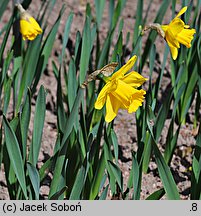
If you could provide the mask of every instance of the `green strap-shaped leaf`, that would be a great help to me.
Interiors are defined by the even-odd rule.
[[[108,165],[112,171],[119,186],[122,192],[123,192],[123,178],[122,173],[120,169],[117,165],[112,162],[108,160]]]
[[[30,42],[25,53],[25,57],[23,57],[22,63],[20,58],[18,59],[16,59],[15,64],[16,69],[14,70],[18,70],[18,74],[17,75],[21,78],[18,80],[16,92],[19,94],[17,95],[16,96],[16,108],[15,112],[18,113],[22,102],[22,99],[27,93],[28,88],[26,87],[30,87],[34,80],[36,75],[36,70],[40,55],[41,43],[42,39],[42,35],[39,35],[35,40]],[[21,47],[21,45],[20,44],[16,44],[14,48],[15,52],[20,52],[18,51]],[[22,70],[21,67],[21,63],[22,65]],[[18,86],[19,84],[20,82],[20,86]],[[22,72],[23,70],[23,74]]]
[[[27,199],[26,183],[25,179],[24,166],[22,158],[21,153],[17,139],[13,130],[7,120],[5,116],[3,116],[3,120],[5,132],[5,135],[6,145],[9,157],[15,173],[17,178],[19,182],[25,197]]]
[[[1,44],[0,51],[0,59],[2,59],[3,55],[6,45],[6,43],[7,43],[10,31],[13,21],[14,17],[12,16],[9,21],[7,25],[6,32],[4,36],[3,40]],[[2,80],[1,81],[2,83]]]
[[[156,122],[156,123],[154,128],[156,143],[159,138],[161,134],[165,121],[168,115],[171,103],[171,102],[173,95],[173,89],[171,89],[168,93],[167,98],[161,107],[157,117]]]
[[[139,200],[140,198],[141,184],[142,172],[142,168],[138,163],[136,156],[133,151],[132,156],[132,162],[133,178],[133,189],[134,187],[133,197],[131,197],[135,200]]]
[[[100,0],[102,1],[98,0],[94,0],[95,4],[96,14],[96,19],[98,26],[98,28],[100,28],[102,17],[105,5],[105,0]]]
[[[199,70],[197,65],[196,65],[192,73],[191,74],[190,78],[188,82],[184,97],[183,101],[182,102],[181,118],[181,122],[183,121],[187,113],[191,103],[191,99],[194,91],[195,91],[196,84],[198,80],[198,70]]]
[[[44,122],[45,118],[46,104],[46,94],[43,86],[41,86],[39,92],[36,103],[36,106],[34,118],[34,124],[32,141],[29,154],[29,159],[31,163],[35,166],[37,162],[41,144],[42,137],[43,131]]]
[[[39,195],[40,183],[40,179],[38,171],[32,164],[28,162],[27,165],[27,166],[29,177],[31,181],[31,183],[33,187],[35,194],[35,199],[39,199]]]
[[[64,187],[53,195],[53,196],[50,197],[50,200],[58,200],[60,196],[64,194],[64,193],[67,189],[66,185],[65,187]]]
[[[106,200],[107,195],[109,187],[109,183],[104,189],[100,196],[99,200]]]
[[[54,173],[50,188],[49,197],[49,199],[55,194],[62,188],[63,188],[63,185],[60,184],[60,179],[63,178],[62,173],[66,157],[64,153],[67,151],[66,150],[66,148],[64,148],[65,150],[62,149],[60,150],[65,152],[63,153],[59,152],[57,152],[61,154],[55,154],[57,155],[55,165],[55,167],[53,171]],[[48,163],[47,165],[49,165]]]
[[[62,131],[63,133],[65,125],[66,121],[66,115],[63,102],[62,86],[61,83],[61,67],[58,73],[57,84],[57,116],[59,131]]]
[[[86,171],[84,166],[82,166],[79,170],[74,184],[73,185],[72,191],[69,198],[71,200],[76,200],[82,198],[80,197],[81,193],[81,192],[85,182],[85,173]]]
[[[86,77],[86,73],[88,70],[88,66],[90,57],[91,49],[91,43],[94,43],[91,40],[91,34],[90,23],[90,19],[87,15],[86,19],[83,32],[82,47],[81,53],[80,66],[80,77],[79,75],[80,80],[80,84],[82,84],[84,81]]]
[[[142,56],[143,61],[142,62],[142,69],[143,67],[144,66],[146,62],[146,58],[147,58],[149,53],[151,49],[151,47],[154,42],[156,38],[157,34],[155,31],[152,31],[149,36],[146,43],[144,50],[144,52]],[[167,1],[163,1],[158,12],[154,21],[154,23],[161,23],[166,12],[171,1],[172,0],[165,0]]]
[[[39,62],[38,62],[36,74],[35,79],[32,90],[32,93],[35,92],[36,87],[39,81],[41,76],[45,69],[48,62],[49,57],[51,53],[52,49],[58,29],[61,19],[65,9],[64,4],[61,10],[58,17],[55,23],[47,37],[43,45],[40,55]]]
[[[142,25],[143,13],[143,9],[144,1],[142,0],[138,0],[137,6],[136,17],[135,25],[133,35],[133,48],[136,44],[139,32],[139,26]]]
[[[90,195],[89,199],[92,200],[94,200],[97,195],[98,195],[102,179],[103,179],[103,175],[105,168],[104,154],[103,156],[104,153],[102,153],[98,164],[97,168],[95,172],[93,181],[91,186]]]
[[[118,143],[118,139],[116,134],[114,130],[112,128],[111,131],[111,135],[110,133],[111,137],[112,144],[114,148],[114,154],[116,163],[118,163],[119,150],[118,145],[119,147]]]
[[[3,113],[6,113],[7,111],[8,106],[10,101],[11,89],[12,79],[9,78],[6,83],[5,86],[4,100],[3,109]]]
[[[51,184],[49,196],[50,197],[57,192],[58,183],[59,179],[62,174],[62,172],[64,165],[66,157],[66,141],[68,140],[69,136],[73,130],[74,124],[78,114],[81,101],[83,97],[84,91],[84,89],[80,88],[79,88],[72,110],[69,116],[64,129],[63,136],[61,141],[60,150],[58,150],[58,156],[56,160],[55,166],[53,179]]]
[[[79,88],[78,93],[77,91],[77,96],[74,102],[74,104],[71,112],[66,123],[64,131],[64,135],[61,142],[61,147],[63,147],[63,146],[67,140],[74,126],[75,120],[77,117],[79,110],[79,109],[81,102],[82,99],[84,94],[84,90],[83,88]]]
[[[76,98],[78,83],[77,85],[76,73],[76,69],[74,60],[73,57],[70,61],[68,73],[68,83],[67,88],[68,96],[67,94],[68,98],[68,102],[70,111],[72,110],[74,102]]]
[[[88,165],[88,153],[85,158],[85,161],[84,161],[82,166],[81,167],[78,172],[74,183],[73,186],[69,199],[72,200],[82,199],[81,198],[81,193],[83,189],[85,183],[88,170],[89,166]]]
[[[26,158],[27,144],[27,140],[29,125],[31,113],[31,98],[30,91],[28,91],[28,93],[26,97],[25,102],[23,107],[21,116],[20,121],[20,125],[22,140],[23,155],[24,161]]]
[[[198,135],[197,137],[195,151],[193,159],[192,167],[191,184],[191,199],[196,200],[197,200],[201,199],[201,126],[200,126]]]
[[[170,170],[165,161],[165,160],[162,155],[157,145],[153,135],[152,129],[150,125],[149,121],[147,121],[148,128],[152,138],[152,144],[155,157],[158,168],[159,174],[165,189],[168,199],[175,200],[181,199],[180,198],[175,181],[174,180]]]
[[[164,188],[162,188],[158,190],[153,193],[146,198],[146,200],[158,200],[162,198],[162,196],[166,195],[165,194],[165,192]]]
[[[159,174],[163,183],[165,191],[166,191],[168,199],[175,200],[176,200],[180,199],[177,187],[170,170],[166,163],[155,142],[153,141],[152,143],[155,156],[158,167]]]
[[[69,36],[71,26],[73,19],[73,13],[71,12],[66,22],[64,31],[63,38],[62,51],[60,57],[60,64],[62,64],[62,61],[64,57],[65,51],[67,44]]]

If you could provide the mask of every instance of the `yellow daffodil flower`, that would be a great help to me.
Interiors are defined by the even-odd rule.
[[[165,34],[165,38],[169,46],[171,51],[172,57],[175,60],[177,58],[178,54],[178,48],[180,48],[180,43],[184,45],[188,48],[192,47],[191,46],[191,42],[193,38],[193,36],[196,32],[195,29],[190,29],[189,30],[190,26],[185,24],[179,17],[184,13],[186,12],[187,8],[187,6],[182,8],[175,18],[171,21],[169,25],[162,25],[161,27]]]
[[[99,110],[103,108],[104,104],[106,104],[106,113],[105,120],[106,122],[110,122],[115,118],[117,114],[119,109],[127,109],[129,114],[130,113],[134,112],[139,108],[137,107],[141,106],[144,99],[144,95],[147,93],[143,90],[138,90],[137,87],[141,86],[146,80],[146,78],[145,78],[138,73],[134,71],[127,73],[133,66],[137,58],[137,56],[133,56],[129,61],[110,77],[106,77],[106,85],[104,86],[99,94],[97,99],[95,103],[95,108]]]
[[[28,39],[29,40],[33,40],[35,39],[37,35],[42,33],[42,30],[37,22],[30,14],[26,12],[20,4],[17,5],[17,6],[20,11],[20,31],[22,35],[23,39],[24,40]]]

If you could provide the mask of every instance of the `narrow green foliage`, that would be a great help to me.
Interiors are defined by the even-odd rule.
[[[58,200],[60,196],[64,194],[64,193],[67,189],[67,187],[63,187],[61,190],[56,193],[51,197],[50,196],[50,200]]]
[[[86,174],[88,170],[88,165],[87,158],[86,156],[84,164],[81,167],[78,171],[75,181],[74,185],[73,186],[72,191],[69,198],[70,200],[74,200],[81,199],[81,193],[85,183],[86,178]]]
[[[133,188],[134,190],[132,198],[135,200],[139,200],[140,198],[141,182],[141,175],[142,173],[141,169],[141,165],[140,167],[136,159],[136,156],[133,152],[132,157],[132,161],[133,177]]]
[[[140,25],[142,25],[143,12],[143,8],[144,2],[143,0],[138,0],[137,5],[137,9],[136,18],[134,30],[133,39],[133,47],[135,46],[137,41],[139,29]]]
[[[57,82],[58,82],[57,91],[57,115],[59,131],[62,132],[64,131],[64,129],[66,122],[67,118],[65,112],[63,101],[63,96],[61,80],[61,67],[58,73]]]
[[[105,0],[100,1],[98,0],[94,0],[95,4],[96,13],[96,17],[99,30],[100,29],[101,21],[102,21],[102,17],[105,5]]]
[[[111,130],[111,139],[114,150],[114,155],[116,163],[117,165],[118,162],[119,154],[118,141],[116,133],[115,134],[114,130]]]
[[[27,168],[30,180],[34,190],[35,194],[35,199],[39,199],[39,193],[40,181],[39,174],[36,168],[31,163],[27,163]]]
[[[67,44],[69,36],[71,26],[73,19],[73,13],[71,12],[66,22],[66,23],[63,36],[64,37],[63,40],[62,51],[60,57],[60,64],[61,64],[64,57],[65,51]]]
[[[176,184],[170,171],[170,170],[165,161],[157,146],[155,139],[153,138],[153,134],[151,126],[150,127],[149,123],[148,123],[150,134],[151,132],[152,140],[152,144],[156,161],[158,168],[159,174],[163,183],[168,199],[172,199],[175,200],[179,199],[179,194],[177,189]]]
[[[91,200],[95,199],[98,195],[102,179],[103,179],[103,175],[105,168],[104,155],[102,154],[98,163],[98,165],[95,172],[94,178],[92,182],[90,193],[90,195],[89,199]]]
[[[71,59],[69,66],[68,75],[67,93],[68,98],[68,102],[70,111],[72,110],[74,102],[76,98],[77,90],[78,86],[76,78],[76,69],[74,59]]]
[[[6,32],[4,36],[3,40],[1,44],[0,51],[0,58],[2,61],[3,55],[3,53],[5,49],[8,39],[9,35],[13,22],[14,16],[11,16],[11,17],[7,25]],[[2,77],[1,79],[1,84],[2,82]]]
[[[122,174],[120,169],[117,165],[110,161],[108,161],[108,165],[112,171],[115,178],[118,184],[118,187],[119,185],[121,191],[123,191],[123,179]]]
[[[25,161],[26,157],[26,152],[27,148],[26,150],[27,145],[28,133],[30,119],[31,113],[31,95],[29,89],[28,92],[22,111],[22,112],[20,116],[20,128],[22,139],[23,158]]]
[[[200,200],[201,198],[201,127],[199,127],[199,130],[196,143],[195,151],[193,159],[192,170],[191,183],[191,199],[194,200]]]
[[[90,23],[90,17],[87,16],[86,19],[83,32],[82,47],[81,51],[80,68],[80,82],[78,83],[82,84],[84,81],[85,80],[88,67],[90,56],[92,46],[93,42],[91,34]]]
[[[164,188],[162,188],[158,190],[153,193],[146,198],[146,200],[158,200],[164,196],[165,195],[165,191]]]
[[[46,95],[45,90],[43,86],[41,86],[39,92],[36,103],[35,113],[34,117],[34,121],[33,136],[29,154],[29,160],[32,164],[32,165],[36,166],[37,160],[38,162],[38,157],[41,145],[42,136],[43,132],[43,128],[44,124],[46,107]]]
[[[146,61],[146,59],[148,56],[149,52],[151,49],[151,47],[155,40],[157,35],[157,33],[152,31],[149,35],[149,36],[146,43],[142,57],[143,61],[142,62],[142,69]],[[170,0],[165,0],[167,1],[163,1],[158,12],[154,21],[154,23],[162,23],[163,18],[168,7],[170,3]]]
[[[22,190],[24,194],[25,199],[27,199],[27,194],[25,177],[24,168],[24,164],[22,158],[21,153],[17,139],[13,130],[10,125],[5,116],[3,116],[3,121],[5,130],[6,146],[11,164],[15,174],[18,180]]]
[[[48,62],[48,59],[51,53],[53,46],[54,42],[59,26],[63,13],[64,13],[65,7],[63,6],[55,23],[48,35],[44,43],[40,53],[39,61],[37,66],[35,78],[32,90],[32,93],[35,92],[35,89],[46,66]]]
[[[101,194],[99,198],[99,200],[106,200],[109,187],[109,185],[107,185]]]

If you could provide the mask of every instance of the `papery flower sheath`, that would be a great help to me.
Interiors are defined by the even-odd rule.
[[[106,103],[106,113],[105,120],[106,122],[110,122],[115,118],[117,114],[119,109],[124,109],[128,110],[128,114],[129,113],[135,112],[142,103],[144,100],[144,95],[147,93],[142,89],[138,90],[137,87],[141,86],[146,80],[143,76],[138,73],[134,71],[127,73],[133,66],[137,58],[137,56],[133,56],[129,61],[110,77],[106,77],[105,82],[106,80],[106,83],[99,94],[97,99],[95,103],[95,108],[101,110]]]
[[[182,44],[189,48],[191,47],[191,42],[193,38],[193,36],[196,32],[195,29],[190,29],[190,26],[185,24],[179,17],[184,13],[186,12],[187,8],[187,6],[181,9],[177,15],[169,24],[170,25],[162,25],[161,27],[165,34],[165,38],[170,48],[171,53],[172,57],[175,60],[177,58],[178,54],[178,48],[180,48],[180,44]]]
[[[20,31],[22,35],[23,39],[24,40],[28,39],[29,40],[33,40],[35,39],[37,35],[42,33],[42,30],[37,22],[30,14],[26,12],[20,4],[17,5],[17,6],[20,12]]]

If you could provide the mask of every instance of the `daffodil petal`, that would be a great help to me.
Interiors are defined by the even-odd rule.
[[[102,89],[99,94],[94,106],[95,106],[95,109],[102,109],[102,108],[104,105],[105,104],[108,92],[112,91],[111,90],[112,84],[111,82],[108,82]]]
[[[110,93],[107,97],[106,102],[106,112],[105,121],[107,122],[111,122],[116,116],[121,105],[121,103],[112,95]]]
[[[186,12],[187,8],[187,6],[186,6],[182,8],[177,15],[176,18],[179,17]]]
[[[130,60],[117,71],[112,75],[111,79],[115,79],[120,76],[122,76],[130,70],[131,70],[131,69],[135,63],[137,58],[137,57],[135,54]]]
[[[179,42],[177,41],[175,36],[172,34],[171,30],[167,30],[165,36],[166,36],[166,40],[169,46],[174,47],[180,48]]]
[[[33,17],[30,17],[29,20],[31,24],[35,31],[37,31],[38,34],[41,34],[42,32],[42,30],[39,25]]]
[[[124,76],[125,77],[121,80],[127,84],[131,85],[132,87],[136,88],[142,85],[147,79],[143,77],[143,76],[138,73],[134,71],[132,72],[131,72]]]
[[[20,31],[23,36],[27,34],[28,33],[30,28],[31,28],[31,24],[25,20],[20,20]]]
[[[170,46],[170,49],[173,60],[174,59],[175,61],[178,55],[178,48]]]

